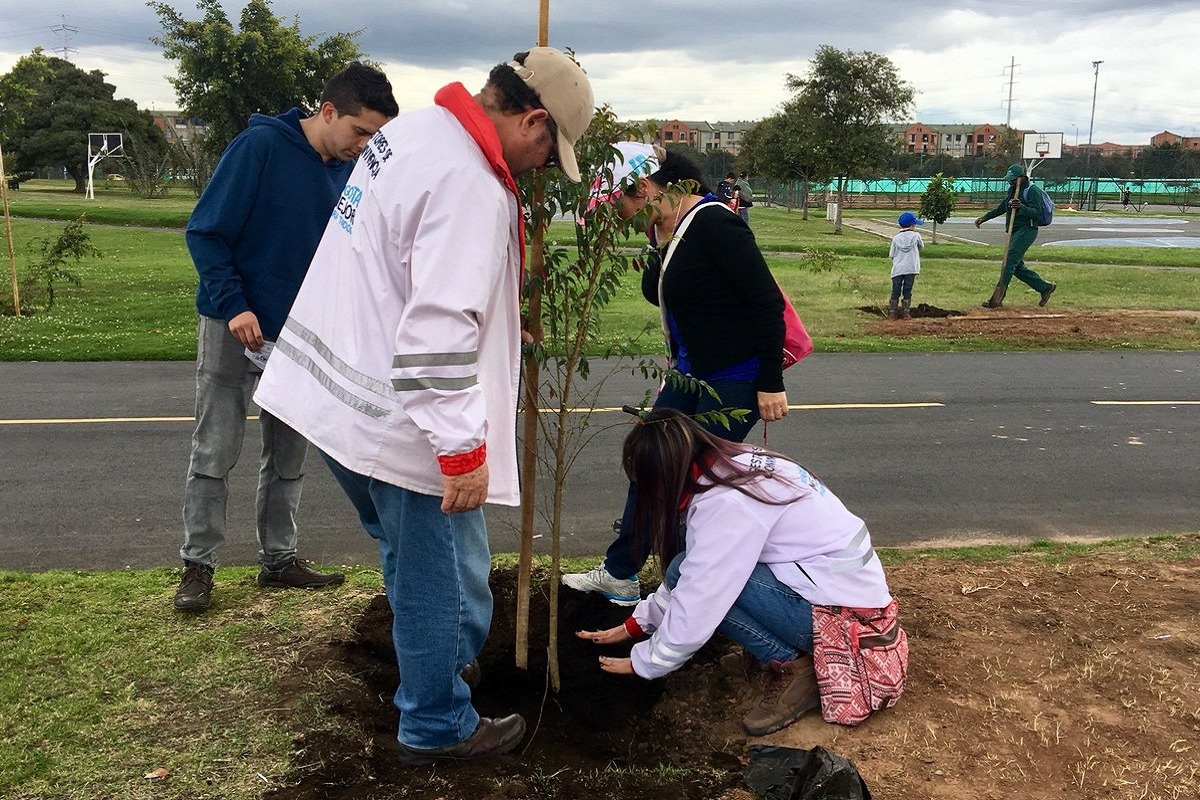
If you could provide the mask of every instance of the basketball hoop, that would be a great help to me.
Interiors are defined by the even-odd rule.
[[[124,157],[123,144],[123,137],[121,133],[88,133],[88,179],[85,197],[95,200],[93,175],[95,166],[104,158],[117,158]]]
[[[1049,141],[1041,137],[1036,143],[1035,148],[1038,158],[1044,158],[1049,154],[1051,147]]]

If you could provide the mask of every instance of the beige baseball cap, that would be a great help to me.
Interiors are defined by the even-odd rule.
[[[574,147],[589,125],[594,113],[594,96],[586,73],[573,58],[556,49],[548,47],[535,47],[529,50],[524,62],[510,61],[509,65],[536,93],[557,127],[557,151],[561,170],[571,181],[579,182],[580,175]]]

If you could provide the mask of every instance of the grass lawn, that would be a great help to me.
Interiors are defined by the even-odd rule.
[[[52,310],[19,318],[0,316],[0,361],[43,360],[188,360],[195,357],[195,273],[181,234],[195,198],[181,190],[162,200],[140,200],[123,188],[99,189],[95,202],[69,192],[63,184],[40,186],[35,180],[11,195],[13,243],[19,271],[29,261],[28,244],[37,237],[55,236],[63,224],[32,217],[71,220],[86,212],[86,229],[102,256],[68,267],[83,279],[80,287],[57,283],[57,300]],[[858,307],[884,304],[890,289],[888,241],[848,227],[836,237],[825,218],[813,213],[806,222],[798,211],[755,206],[753,227],[770,265],[804,319],[820,352],[848,351],[1050,349],[1097,346],[1075,337],[1015,338],[997,334],[956,338],[931,335],[893,336]],[[1075,311],[1200,309],[1200,261],[1195,250],[1156,248],[1059,248],[1039,248],[1035,268],[1064,287],[1054,298],[1053,307]],[[1001,253],[995,246],[942,242],[925,248],[914,300],[947,309],[972,310],[993,285]],[[639,274],[628,274],[614,302],[604,312],[601,341],[611,343],[658,325],[658,312],[641,297]],[[1121,346],[1178,349],[1198,348],[1194,327],[1165,335],[1133,335]],[[814,251],[835,254],[833,271],[815,272],[805,254]],[[571,243],[570,221],[555,222],[547,238]],[[1018,304],[1033,306],[1033,295],[1015,283],[1010,296]],[[659,352],[656,334],[640,337],[641,352]],[[849,216],[878,217],[878,210],[849,211]],[[1157,270],[1158,265],[1196,269]],[[639,236],[629,246],[643,246]]]

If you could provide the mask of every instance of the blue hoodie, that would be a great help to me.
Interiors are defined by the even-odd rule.
[[[255,312],[265,340],[276,340],[288,314],[335,205],[355,162],[336,160],[325,162],[304,136],[299,109],[294,108],[278,117],[253,114],[247,127],[228,146],[190,218],[184,237],[199,275],[195,306],[201,315],[228,321],[246,310]]]

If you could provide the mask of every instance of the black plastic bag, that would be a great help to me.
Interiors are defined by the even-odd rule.
[[[746,784],[763,800],[870,800],[871,794],[863,779],[850,761],[818,746],[810,750],[760,745],[750,747],[750,762],[746,769],[744,777]]]

